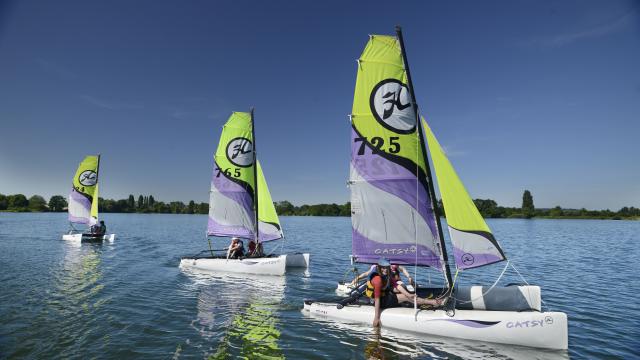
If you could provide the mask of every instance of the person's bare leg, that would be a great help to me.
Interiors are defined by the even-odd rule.
[[[398,291],[398,293],[403,295],[411,302],[413,302],[414,295],[408,292],[402,285],[399,285],[394,289]]]
[[[417,304],[420,305],[428,305],[437,306],[442,304],[442,300],[438,299],[429,299],[417,297]]]
[[[396,295],[398,302],[398,303],[409,302],[413,302],[413,299],[406,296],[403,294],[400,293],[396,294]]]

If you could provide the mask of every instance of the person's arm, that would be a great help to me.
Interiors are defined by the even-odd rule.
[[[374,296],[374,307],[375,311],[374,314],[373,327],[376,328],[381,326],[380,316],[381,314],[381,298],[380,300],[381,294],[382,280],[379,276],[375,276],[371,281],[374,288],[373,294]]]
[[[381,312],[380,303],[380,297],[375,297],[374,301],[375,315],[374,313],[373,327],[376,328],[381,326],[380,317]]]
[[[352,283],[353,285],[357,285],[357,284],[361,279],[365,278],[370,274],[371,270],[372,269],[370,269],[365,272],[361,274],[360,273]]]
[[[399,268],[408,279],[409,283],[413,285],[413,280],[410,274],[404,266],[400,266]]]
[[[230,257],[234,249],[233,248],[233,244],[230,244],[228,248],[227,255],[227,260]]]

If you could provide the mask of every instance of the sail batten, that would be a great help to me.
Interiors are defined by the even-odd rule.
[[[384,256],[394,263],[430,266],[440,270],[444,261],[439,246],[440,241],[434,212],[427,185],[425,156],[420,150],[422,140],[418,133],[415,105],[407,86],[407,77],[399,43],[396,37],[390,36],[372,35],[359,60],[352,115],[350,180],[352,223],[352,253],[356,261],[372,263]]]
[[[456,266],[461,269],[473,268],[505,260],[506,258],[502,249],[476,207],[432,131],[423,117],[422,124],[425,130],[428,144],[445,210]]]

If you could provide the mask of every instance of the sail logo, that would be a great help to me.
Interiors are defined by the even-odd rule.
[[[240,167],[248,167],[252,165],[254,160],[253,151],[253,146],[252,142],[248,139],[242,137],[238,137],[231,140],[228,144],[226,150],[227,159],[233,164]]]
[[[85,186],[94,186],[97,182],[97,173],[91,170],[85,170],[79,175],[78,179],[79,183]]]
[[[462,255],[461,260],[462,263],[467,266],[473,265],[475,261],[474,256],[468,253],[466,253]]]
[[[370,96],[370,107],[373,115],[380,124],[387,129],[397,133],[405,134],[414,133],[416,126],[416,122],[415,111],[412,106],[412,100],[408,89],[406,85],[396,79],[385,79],[376,85],[373,89]]]
[[[404,248],[378,248],[374,250],[374,254],[379,255],[400,255],[415,254],[417,249],[416,250],[416,246],[412,245],[411,246]]]

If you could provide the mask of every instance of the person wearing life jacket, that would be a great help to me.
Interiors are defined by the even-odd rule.
[[[380,258],[374,271],[370,273],[366,286],[365,295],[372,300],[375,310],[373,323],[373,327],[378,327],[381,325],[380,320],[381,311],[386,308],[398,306],[398,297],[393,291],[391,284],[390,268],[390,264],[388,260],[384,258]]]
[[[397,264],[392,264],[390,268],[391,268],[392,281],[397,283],[393,285],[394,289],[396,284],[404,284],[401,279],[400,274],[401,273],[407,277],[409,284],[413,285],[413,280],[408,272],[405,267]],[[367,278],[376,270],[377,265],[373,264],[368,270],[360,274],[351,282],[351,286],[354,287],[358,284],[360,280]]]
[[[394,284],[397,286],[396,280],[391,276],[391,265],[388,260],[381,257],[376,266],[376,270],[369,275],[369,280],[366,285],[365,295],[371,299],[375,308],[373,326],[378,327],[381,325],[380,316],[383,309],[393,307],[397,307],[400,303],[407,302],[413,303],[414,301],[419,305],[425,305],[438,306],[442,304],[442,301],[438,299],[427,299],[418,297],[412,294],[394,293]]]

